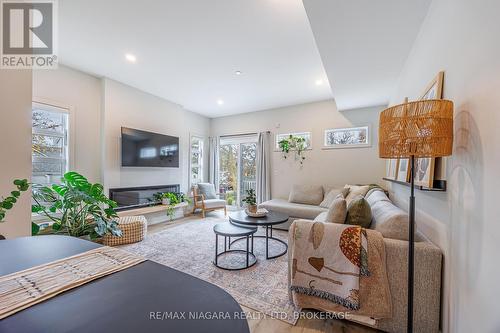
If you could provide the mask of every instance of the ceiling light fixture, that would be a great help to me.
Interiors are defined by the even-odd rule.
[[[217,101],[218,106],[219,105],[223,105],[224,103],[224,101],[220,99],[218,100]]]
[[[239,70],[238,70],[234,72],[236,76],[237,75],[242,75],[242,72]]]
[[[125,55],[126,60],[132,63],[135,63],[137,60],[135,55],[128,53],[126,54]]]
[[[316,80],[315,83],[317,86],[321,86],[323,84],[323,80],[319,79],[320,80]]]

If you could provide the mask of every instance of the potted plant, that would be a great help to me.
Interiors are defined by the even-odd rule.
[[[256,213],[257,211],[256,197],[255,190],[253,189],[248,189],[250,190],[246,190],[246,196],[243,200],[242,198],[242,202],[244,202],[247,204],[247,208],[250,213]]]
[[[302,137],[290,135],[289,137],[278,142],[279,147],[283,154],[283,158],[286,159],[290,151],[293,150],[295,151],[295,159],[300,161],[301,167],[305,159],[304,152],[306,149],[306,140]]]
[[[107,234],[111,234],[115,236],[121,236],[122,234],[115,219],[118,217],[114,209],[118,204],[106,197],[102,184],[92,184],[83,176],[76,172],[68,172],[63,176],[61,184],[48,186],[32,184],[33,200],[37,203],[32,206],[32,212],[43,216],[49,219],[53,223],[44,230],[36,230],[35,234],[39,233],[50,234],[65,234],[71,236],[91,239],[95,240],[100,238]]]
[[[21,180],[17,179],[13,181],[13,183],[17,189],[11,191],[10,195],[6,197],[1,197],[0,204],[0,222],[4,222],[5,217],[8,210],[12,209],[21,195],[21,192],[27,191],[29,188],[29,182],[25,179]]]

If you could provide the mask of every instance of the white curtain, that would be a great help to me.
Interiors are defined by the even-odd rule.
[[[214,185],[217,193],[219,193],[219,137],[210,137],[209,140],[209,182]]]
[[[270,164],[271,154],[270,149],[271,137],[270,132],[261,132],[258,137],[257,150],[256,166],[257,170],[256,185],[256,193],[257,203],[261,203],[271,199],[271,162]]]

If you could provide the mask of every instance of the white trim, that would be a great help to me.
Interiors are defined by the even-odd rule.
[[[372,130],[370,124],[361,125],[350,127],[335,128],[325,129],[323,133],[323,145],[322,150],[338,149],[362,148],[367,148],[372,147]],[[367,143],[359,144],[346,144],[332,145],[327,143],[327,134],[334,131],[339,130],[351,130],[362,129],[367,128]]]

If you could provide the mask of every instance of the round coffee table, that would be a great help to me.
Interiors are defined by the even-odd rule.
[[[226,222],[224,223],[220,223],[215,225],[213,229],[216,236],[215,245],[215,257],[213,262],[216,267],[221,268],[227,270],[239,270],[251,267],[258,261],[253,253],[253,234],[257,231],[257,227],[250,228],[246,227],[242,227],[230,224]],[[219,265],[218,260],[220,256],[230,253],[236,253],[244,253],[246,256],[246,265],[239,267],[227,267]],[[242,250],[230,249],[230,237],[243,237],[240,239],[246,239],[246,250]],[[218,251],[218,236],[224,236],[224,251],[220,253]],[[226,244],[226,240],[229,236],[229,250],[227,249]],[[251,237],[251,251],[249,245],[250,239]]]
[[[264,217],[257,218],[248,216],[244,211],[238,211],[229,213],[229,220],[231,224],[239,226],[248,227],[266,227],[266,236],[255,235],[252,237],[259,238],[265,238],[266,242],[266,259],[273,259],[279,257],[283,255],[287,252],[288,247],[287,243],[277,238],[273,237],[272,233],[273,231],[273,225],[281,224],[288,221],[289,217],[287,214],[271,211]],[[269,241],[275,241],[280,243],[284,245],[285,247],[284,251],[273,255],[269,255]],[[233,240],[230,245],[245,238],[245,237]]]

